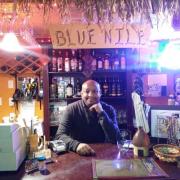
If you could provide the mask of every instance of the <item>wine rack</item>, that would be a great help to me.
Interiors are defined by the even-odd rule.
[[[32,52],[14,53],[9,53],[2,51],[0,53],[0,73],[17,74],[21,74],[27,72],[35,74],[40,73],[40,72],[42,69],[43,63],[42,65],[40,57],[35,54],[37,53],[30,51]]]

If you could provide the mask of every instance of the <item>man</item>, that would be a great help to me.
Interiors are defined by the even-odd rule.
[[[64,141],[67,145],[67,149],[75,152],[81,155],[94,155],[95,151],[87,144],[91,143],[106,142],[116,143],[116,138],[118,134],[119,136],[119,131],[117,123],[115,111],[113,107],[103,102],[100,102],[100,98],[101,94],[100,86],[95,80],[89,80],[83,83],[82,88],[81,95],[82,99],[71,104],[70,103],[64,113],[62,121],[61,121],[56,135],[56,139],[60,139]]]

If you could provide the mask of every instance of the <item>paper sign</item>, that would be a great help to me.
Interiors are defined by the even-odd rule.
[[[14,88],[14,84],[13,80],[8,80],[8,88],[11,88],[9,89]]]

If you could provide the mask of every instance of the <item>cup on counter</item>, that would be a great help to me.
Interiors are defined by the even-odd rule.
[[[118,159],[123,157],[126,156],[129,150],[128,142],[130,146],[130,142],[132,141],[129,140],[131,137],[130,133],[126,130],[120,130],[120,131],[119,135],[118,133],[116,138],[117,140],[117,146],[119,151],[118,155],[117,159],[118,157]]]

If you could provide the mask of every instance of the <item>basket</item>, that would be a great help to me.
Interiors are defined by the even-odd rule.
[[[168,162],[176,162],[178,157],[180,157],[180,148],[178,146],[167,144],[158,144],[154,146],[153,145],[153,150],[155,154],[160,160]]]

